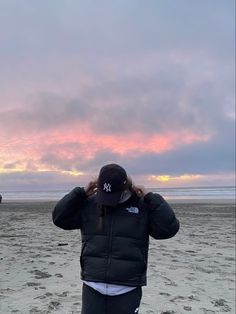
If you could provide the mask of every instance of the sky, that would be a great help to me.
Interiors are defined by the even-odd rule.
[[[109,163],[117,163],[124,167],[135,183],[150,187],[179,187],[235,185],[235,2],[218,0],[149,0],[87,1],[69,0],[0,0],[0,190],[42,190],[71,188],[75,186],[82,186],[96,177],[101,167]]]

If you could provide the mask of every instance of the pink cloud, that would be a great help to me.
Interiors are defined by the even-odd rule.
[[[210,136],[206,135],[197,134],[190,131],[170,132],[164,132],[157,134],[147,135],[140,132],[130,133],[125,136],[117,134],[96,134],[90,129],[88,125],[84,124],[79,126],[64,127],[60,129],[51,130],[50,132],[42,131],[38,134],[34,132],[30,135],[13,135],[9,138],[1,139],[1,146],[3,151],[0,158],[1,164],[7,169],[7,164],[11,163],[15,164],[16,169],[47,169],[55,170],[57,167],[51,162],[50,164],[50,157],[44,164],[41,160],[42,156],[51,154],[57,157],[58,160],[72,160],[70,161],[79,160],[84,161],[92,159],[99,151],[106,150],[120,155],[125,156],[135,151],[135,153],[143,153],[148,152],[163,153],[173,149],[180,145],[187,145],[196,142],[209,140]]]

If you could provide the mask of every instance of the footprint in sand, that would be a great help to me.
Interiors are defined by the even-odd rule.
[[[190,306],[185,306],[183,307],[185,311],[192,311],[192,307]]]
[[[234,261],[234,258],[232,257],[225,257],[225,260],[230,261]]]
[[[177,300],[182,300],[186,299],[182,296],[177,296],[175,297],[170,300],[171,302],[175,302]]]
[[[63,278],[63,275],[59,273],[55,274],[55,276],[59,278]]]
[[[27,285],[29,287],[37,287],[41,285],[40,283],[30,282],[28,282],[24,285]]]
[[[38,279],[43,279],[51,277],[52,275],[49,274],[49,273],[41,271],[36,269],[36,270],[31,271],[29,272],[35,274],[35,278]]]
[[[61,303],[57,301],[51,301],[48,306],[48,309],[51,310],[58,310],[61,305]]]
[[[165,285],[173,286],[177,287],[178,285],[170,279],[164,276],[163,277],[165,280]]]
[[[169,293],[161,292],[158,294],[165,296],[170,296],[170,294]]]
[[[48,298],[46,297],[50,297],[54,294],[48,292],[43,295],[35,297],[34,299],[41,299],[42,300]]]
[[[215,311],[210,310],[205,308],[200,308],[202,309],[204,314],[215,314]]]
[[[69,293],[69,291],[65,291],[59,294],[56,294],[57,296],[62,297],[67,297],[67,296]]]
[[[197,297],[193,295],[190,295],[188,298],[189,300],[194,301],[199,301],[201,300]]]
[[[225,299],[219,298],[221,299],[218,299],[211,301],[212,305],[213,303],[215,307],[220,307],[222,311],[227,312],[231,311],[231,308],[227,305],[227,301]]]
[[[37,313],[41,313],[41,310],[36,307],[34,307],[30,309],[29,313],[32,314]]]

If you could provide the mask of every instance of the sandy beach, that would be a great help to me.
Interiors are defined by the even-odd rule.
[[[150,240],[148,279],[148,286],[143,288],[143,296],[140,310],[140,314],[180,314],[189,313],[196,314],[235,313],[235,208],[233,202],[227,201],[183,201],[174,202],[170,201],[181,224],[181,229],[176,237],[162,241]],[[43,313],[75,314],[81,311],[81,287],[79,258],[80,254],[80,234],[79,230],[65,231],[54,226],[51,220],[51,212],[55,202],[10,202],[0,204],[0,239],[1,243],[0,258],[0,313],[4,314],[13,313]]]

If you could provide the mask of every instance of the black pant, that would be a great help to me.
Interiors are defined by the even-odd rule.
[[[139,287],[129,292],[120,295],[114,296],[103,295],[97,291],[85,284],[83,284],[82,299],[82,310],[81,314],[138,314],[138,310],[142,295],[142,289],[143,288]]]

